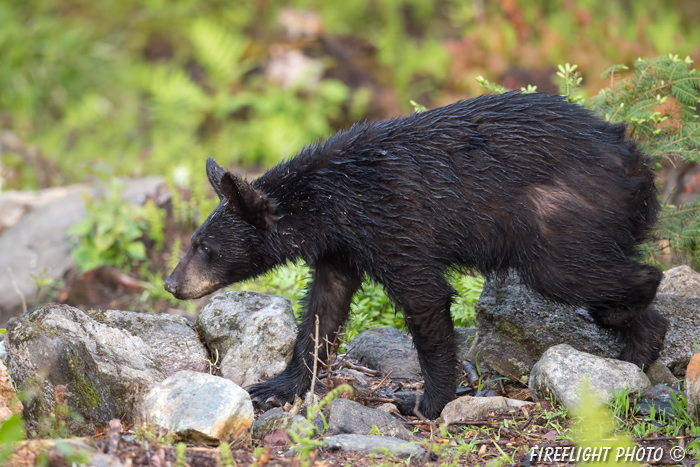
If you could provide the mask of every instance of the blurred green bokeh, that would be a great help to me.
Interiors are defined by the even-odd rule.
[[[318,0],[176,1],[132,1],[31,0],[0,2],[0,126],[51,166],[42,177],[37,174],[36,159],[6,145],[2,154],[2,189],[27,189],[99,178],[156,174],[171,178],[176,172],[185,185],[203,182],[203,161],[211,155],[223,165],[258,171],[294,154],[303,146],[348,126],[357,119],[386,117],[411,111],[410,98],[430,107],[482,92],[474,79],[479,74],[494,80],[514,69],[547,69],[565,61],[578,64],[592,76],[583,83],[596,92],[600,85],[597,75],[613,63],[630,63],[639,56],[653,56],[670,52],[700,58],[700,4],[694,0],[603,1],[541,0],[460,1],[456,0],[350,0],[332,3]]]

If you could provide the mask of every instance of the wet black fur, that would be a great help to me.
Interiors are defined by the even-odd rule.
[[[304,259],[314,270],[292,360],[282,374],[249,390],[257,402],[289,402],[309,389],[315,315],[320,317],[320,335],[332,339],[347,317],[351,300],[365,274],[382,285],[404,315],[417,350],[426,386],[418,410],[433,419],[455,395],[458,362],[450,306],[455,293],[444,278],[449,267],[458,266],[484,274],[514,269],[532,289],[557,302],[586,306],[601,325],[621,328],[628,342],[620,358],[645,366],[657,359],[665,336],[666,320],[650,307],[662,275],[658,269],[636,262],[637,245],[648,237],[660,208],[648,159],[626,138],[624,126],[605,123],[586,110],[552,95],[510,93],[496,96],[488,95],[402,118],[357,125],[305,150],[248,184],[208,161],[208,176],[223,201],[194,235],[190,251],[169,279],[169,289],[184,299],[210,292],[221,286],[255,276],[290,260]],[[204,282],[188,291],[188,282],[197,283],[204,276]],[[413,409],[411,402],[401,407],[405,412]]]

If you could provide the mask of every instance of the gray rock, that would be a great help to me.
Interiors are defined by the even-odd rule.
[[[519,410],[522,406],[533,405],[533,403],[519,400],[511,399],[499,396],[491,397],[481,397],[463,396],[448,403],[442,411],[441,416],[445,423],[449,424],[456,421],[467,420],[482,420],[490,414],[497,414],[506,413]]]
[[[339,398],[334,400],[331,404],[327,433],[332,435],[337,434],[358,434],[367,435],[375,425],[383,435],[390,436],[407,441],[416,441],[414,435],[405,428],[402,423],[395,418],[390,414],[386,412],[366,407],[359,403],[346,399]]]
[[[689,415],[697,422],[700,422],[700,353],[693,356],[687,369],[685,378],[686,388],[686,395]]]
[[[531,369],[547,349],[555,345],[566,343],[581,351],[604,357],[618,357],[624,344],[614,331],[598,327],[585,310],[554,303],[545,299],[525,286],[516,275],[511,274],[503,280],[490,278],[486,280],[482,294],[476,305],[476,320],[478,335],[468,355],[468,360],[474,362],[478,354],[479,363],[484,362],[497,373],[514,378],[526,383]]]
[[[325,447],[332,450],[336,449],[348,452],[379,453],[377,454],[385,453],[403,459],[411,457],[421,459],[425,454],[425,450],[419,446],[408,442],[391,437],[370,435],[346,434],[340,434],[325,439]]]
[[[271,432],[276,429],[289,430],[295,422],[302,423],[306,419],[299,415],[293,415],[279,407],[267,411],[259,416],[257,420],[253,423],[252,434],[253,439],[260,439],[264,435]]]
[[[673,295],[686,298],[700,298],[700,275],[689,267],[685,265],[666,270],[657,290],[657,294]]]
[[[124,417],[128,422],[134,419],[141,395],[148,391],[152,385],[166,377],[152,349],[140,338],[120,329],[114,328],[95,320],[77,308],[56,304],[43,307],[18,318],[11,319],[8,325],[5,342],[10,361],[9,370],[20,387],[29,392],[35,391],[36,397],[33,402],[26,405],[25,415],[34,420],[43,420],[53,412],[56,386],[66,386],[69,396],[67,402],[68,407],[85,418],[83,424],[71,420],[67,426],[73,434],[92,435],[97,428],[102,428],[110,419]]]
[[[660,385],[658,384],[672,385],[676,384],[678,380],[668,368],[661,360],[657,360],[651,364],[645,372],[650,380],[650,384],[653,386]]]
[[[39,276],[46,272],[46,278],[57,280],[61,279],[76,266],[70,254],[72,240],[66,236],[66,230],[84,217],[84,195],[97,196],[102,188],[93,189],[88,185],[75,185],[75,186],[43,190],[36,195],[37,201],[23,201],[20,218],[0,235],[0,295],[3,299],[0,303],[0,328],[4,325],[10,317],[22,314],[21,296],[16,292],[14,282],[24,296],[30,309],[37,299],[38,290],[32,275]],[[146,194],[154,193],[163,182],[161,178],[151,177],[138,180],[125,180],[123,197],[136,204],[143,202]],[[12,276],[8,271],[8,267],[12,272]]]
[[[253,424],[254,414],[252,402],[248,393],[234,383],[227,379],[207,374],[190,371],[180,371],[153,387],[143,400],[143,420],[171,432],[176,440],[191,443],[217,444],[224,442],[240,444],[246,439]]]
[[[685,372],[693,352],[692,344],[694,339],[700,344],[700,298],[685,298],[679,295],[657,294],[654,304],[657,310],[669,320],[669,326],[666,336],[664,346],[658,359],[668,367],[675,376],[682,378]]]
[[[409,333],[390,327],[383,327],[364,331],[354,338],[348,346],[348,356],[359,360],[371,368],[380,371],[385,375],[392,371],[391,379],[408,379],[420,376],[421,372],[413,342]]]
[[[416,351],[414,347],[411,335],[407,332],[390,327],[381,327],[364,331],[354,338],[348,347],[348,356],[360,360],[370,368],[380,371],[385,375],[392,371],[391,379],[408,379],[420,377],[421,371]],[[465,359],[477,332],[475,328],[456,327],[455,332],[455,337],[458,347],[458,354],[461,359]]]
[[[673,388],[663,384],[658,384],[641,393],[641,399],[635,401],[634,405],[638,410],[641,415],[650,416],[653,408],[655,414],[660,415],[656,419],[675,416],[676,412],[673,406],[670,402],[672,398]]]
[[[283,297],[248,291],[220,293],[211,298],[196,320],[195,325],[201,337],[212,353],[218,352],[220,358],[222,375],[241,386],[246,387],[266,380],[282,372],[291,358],[296,336],[296,324],[290,300]]]
[[[545,352],[542,357],[532,369],[529,387],[534,398],[545,399],[549,393],[554,395],[558,401],[570,410],[575,411],[580,401],[580,392],[583,381],[587,380],[591,391],[602,400],[607,400],[611,398],[614,392],[626,392],[643,391],[651,386],[648,378],[639,367],[631,363],[613,359],[600,357],[576,350],[568,344],[561,344],[552,347]]]
[[[185,370],[204,372],[209,372],[208,354],[206,349],[199,339],[194,329],[184,317],[160,313],[143,313],[113,310],[93,314],[94,318],[109,326],[127,331],[132,335],[139,337],[150,346],[159,362],[164,373],[169,376],[178,371]]]

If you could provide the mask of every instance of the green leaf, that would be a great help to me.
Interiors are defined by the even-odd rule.
[[[14,443],[24,440],[26,436],[23,420],[21,418],[18,414],[14,414],[9,418],[4,421],[0,427],[0,464],[4,463],[13,452],[13,447]]]
[[[140,242],[134,242],[127,244],[126,249],[127,254],[130,258],[135,259],[145,259],[146,254],[145,245]]]

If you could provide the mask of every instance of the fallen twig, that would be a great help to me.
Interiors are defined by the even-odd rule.
[[[393,370],[391,370],[376,386],[370,389],[369,393],[370,395],[376,391],[389,377],[393,372]]]
[[[370,369],[361,365],[354,364],[348,361],[344,362],[349,368],[357,370],[364,372],[370,376],[377,376],[382,375],[380,371]]]

